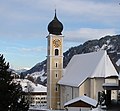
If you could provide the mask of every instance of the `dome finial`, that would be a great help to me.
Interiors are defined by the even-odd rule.
[[[55,16],[56,14],[56,7],[55,9]]]
[[[56,7],[55,10],[55,14],[54,19],[58,18],[57,17],[56,12]]]

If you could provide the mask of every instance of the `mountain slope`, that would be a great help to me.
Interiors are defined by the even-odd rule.
[[[116,35],[114,36],[107,36],[103,37],[98,40],[97,39],[95,40],[91,40],[87,41],[83,44],[78,45],[80,46],[73,47],[68,50],[62,55],[64,55],[63,62],[64,60],[63,67],[65,68],[69,62],[72,57],[76,54],[88,53],[91,52],[99,50],[107,50],[108,53],[117,70],[120,71],[120,63],[119,65],[120,57],[120,35]],[[47,60],[45,60],[40,63],[36,64],[34,67],[29,70],[23,73],[26,74],[30,74],[34,73],[34,76],[36,72],[38,76],[38,74],[38,72],[40,72],[40,76],[37,77],[39,77],[39,79],[40,83],[45,84],[46,84],[47,80],[46,79],[47,74],[46,73],[47,65],[46,67]],[[36,80],[38,79],[36,78],[35,78]],[[117,61],[117,65],[116,63]]]

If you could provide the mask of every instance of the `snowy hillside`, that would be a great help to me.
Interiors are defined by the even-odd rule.
[[[25,72],[29,69],[19,69],[21,70],[16,70],[16,73],[21,74],[19,73]]]
[[[44,83],[45,80],[46,82],[47,76],[45,74],[44,68],[43,70],[39,72],[35,72],[30,75],[34,78],[35,82],[40,83],[40,84]]]

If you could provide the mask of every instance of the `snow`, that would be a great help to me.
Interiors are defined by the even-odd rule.
[[[105,111],[100,108],[96,108],[91,110],[92,111]]]
[[[92,78],[97,77],[103,77],[118,76],[118,74],[111,61],[109,57],[106,52],[107,51],[101,50],[97,52],[94,52],[85,54],[81,54],[73,56],[73,57],[70,61],[65,70],[63,75],[64,75],[58,82],[58,84],[72,86],[79,87],[88,77]]]
[[[108,45],[110,43],[110,39],[109,38],[106,42]]]
[[[111,61],[109,57],[110,56],[108,56],[106,51],[104,51],[104,53],[96,68],[95,71],[96,72],[92,72],[94,73],[90,76],[93,77],[106,77],[104,78],[108,77],[113,76],[118,76],[118,74]]]
[[[47,76],[42,76],[40,77],[42,82],[46,79],[47,79]]]
[[[98,103],[97,102],[97,101],[89,97],[85,96],[82,96],[75,98],[71,100],[64,104],[64,106],[67,106],[73,103],[80,101],[82,101],[92,106],[96,107]]]
[[[16,72],[20,74],[21,73],[26,71],[29,70],[25,68],[23,69],[16,70]]]
[[[117,66],[120,66],[120,59],[116,62]]]
[[[120,53],[120,52],[117,52],[118,56]]]
[[[99,51],[100,49],[100,48],[98,45],[94,46],[95,50],[95,51]]]
[[[102,45],[101,49],[104,50],[105,49],[109,50],[109,49],[112,50],[112,51],[109,51],[110,52],[112,53],[112,51],[115,52],[114,48],[115,49],[115,47],[114,44],[112,44],[110,39],[106,41],[106,43]],[[114,50],[114,51],[113,50]]]
[[[107,44],[102,44],[104,45],[100,48],[103,50],[107,47]]]
[[[107,44],[103,44],[103,46],[101,48],[102,50],[107,49],[107,50],[110,49],[114,49],[114,45],[110,44],[109,45]]]
[[[30,92],[47,92],[47,87],[44,86],[39,84],[36,84],[26,79],[17,79],[17,81],[19,81],[22,87],[23,91],[28,92],[28,88],[31,88],[30,90],[32,91]]]
[[[49,111],[46,106],[33,106],[35,107],[31,107],[30,106],[29,111]]]
[[[44,68],[43,70],[39,72],[35,72],[29,75],[31,75],[34,79],[38,79],[36,78],[40,77],[42,82],[47,78],[47,76],[43,76],[45,73]]]
[[[109,51],[109,53],[115,53],[116,51],[114,49],[113,51]]]
[[[114,47],[111,43],[110,46],[109,44],[107,49],[114,49]]]

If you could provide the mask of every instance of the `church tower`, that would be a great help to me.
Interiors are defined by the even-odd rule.
[[[61,33],[63,29],[63,25],[58,19],[56,15],[56,9],[55,11],[55,15],[53,20],[49,23],[48,28],[49,35],[47,37],[47,107],[50,109],[60,109],[60,89],[58,84],[57,86],[57,83],[60,79],[62,77],[63,67],[63,37],[62,33]]]

